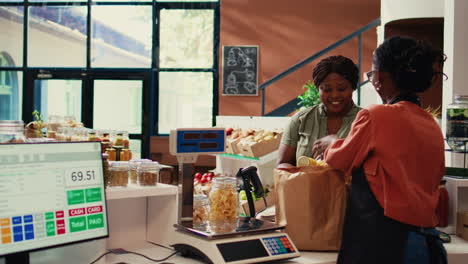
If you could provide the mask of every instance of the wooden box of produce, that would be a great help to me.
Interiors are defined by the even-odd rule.
[[[239,154],[250,157],[260,157],[272,152],[278,149],[281,139],[282,134],[277,132],[266,130],[259,130],[261,131],[256,131],[254,135],[251,135],[241,139],[237,145],[238,151],[239,149]]]
[[[226,153],[233,154],[239,154],[239,151],[237,147],[237,144],[240,142],[241,138],[237,138],[233,139],[231,138],[227,138],[226,141]]]

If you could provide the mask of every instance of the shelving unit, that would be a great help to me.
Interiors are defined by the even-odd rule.
[[[134,186],[130,185],[127,187],[110,187],[106,189],[106,196],[107,200],[112,200],[134,198],[143,197],[158,196],[173,195],[177,194],[177,187],[173,185],[163,184],[159,183],[155,186]]]

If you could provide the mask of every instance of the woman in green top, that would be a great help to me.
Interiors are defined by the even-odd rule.
[[[284,168],[296,166],[296,159],[301,156],[305,156],[320,159],[327,146],[337,139],[346,137],[350,130],[351,125],[357,114],[362,109],[355,105],[352,98],[353,91],[356,90],[359,78],[359,70],[352,60],[343,56],[330,56],[320,61],[313,70],[313,81],[319,91],[321,104],[307,108],[298,112],[291,118],[289,123],[284,132],[279,149],[279,155],[277,164],[277,168]]]

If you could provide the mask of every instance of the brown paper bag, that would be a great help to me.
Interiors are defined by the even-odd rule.
[[[346,204],[347,190],[343,173],[329,167],[316,167],[309,166],[286,169],[276,169],[274,173],[276,196],[276,220],[277,224],[286,226],[286,232],[288,233],[299,250],[315,250],[322,251],[339,250],[341,243],[342,227],[343,227]]]

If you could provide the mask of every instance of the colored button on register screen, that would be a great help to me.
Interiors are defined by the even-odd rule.
[[[89,240],[108,236],[108,232],[101,152],[100,142],[74,142],[64,143],[1,144],[0,145],[0,256]]]

